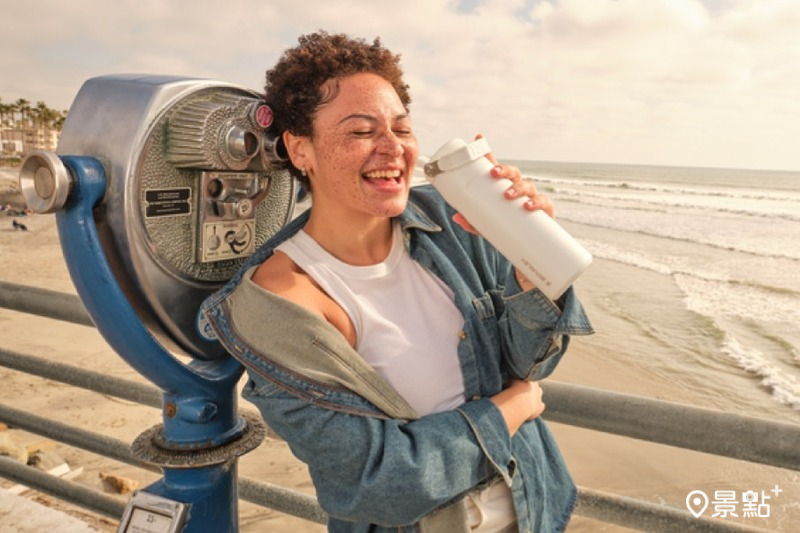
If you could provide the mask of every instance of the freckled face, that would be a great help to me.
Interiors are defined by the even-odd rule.
[[[341,79],[338,95],[318,111],[313,124],[313,135],[305,145],[315,207],[344,216],[357,214],[375,217],[391,217],[399,215],[405,207],[419,147],[412,130],[411,121],[392,85],[381,77],[373,74],[361,73]]]

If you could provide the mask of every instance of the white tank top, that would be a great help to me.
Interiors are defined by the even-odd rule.
[[[439,279],[411,258],[404,246],[402,232],[398,224],[394,224],[392,249],[383,262],[367,266],[355,266],[344,263],[330,254],[303,230],[275,248],[286,254],[321,286],[347,313],[356,331],[356,350],[421,416],[454,408],[464,403],[464,384],[457,349],[463,318],[454,303],[452,290]]]

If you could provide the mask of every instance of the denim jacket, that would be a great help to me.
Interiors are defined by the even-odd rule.
[[[500,392],[507,378],[542,380],[552,372],[568,346],[570,335],[592,333],[592,328],[571,287],[555,304],[536,289],[522,293],[509,262],[485,240],[463,231],[451,221],[453,211],[430,185],[412,188],[406,210],[398,218],[410,256],[445,282],[454,292],[455,304],[465,317],[458,348],[467,401],[457,409],[418,417],[403,399],[365,363],[332,325],[301,307],[257,287],[249,278],[253,269],[272,254],[276,246],[303,228],[309,213],[299,216],[264,244],[224,287],[203,303],[203,311],[224,347],[247,368],[249,378],[242,395],[258,407],[267,424],[286,440],[295,455],[308,466],[320,504],[329,515],[330,532],[436,531],[446,533],[468,530],[461,502],[467,493],[499,479],[511,487],[520,532],[563,531],[574,507],[576,489],[554,440],[541,417],[525,423],[512,438],[499,410],[488,398]]]

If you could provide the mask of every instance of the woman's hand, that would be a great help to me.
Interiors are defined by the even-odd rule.
[[[523,197],[529,198],[522,206],[528,211],[542,210],[552,218],[555,218],[554,206],[550,198],[543,194],[538,193],[533,179],[522,176],[518,167],[497,163],[494,159],[493,153],[486,156],[496,165],[491,170],[492,177],[496,179],[507,179],[512,182],[511,186],[504,192],[506,199],[513,200]]]
[[[545,195],[538,193],[534,181],[530,178],[523,177],[519,168],[515,166],[498,163],[493,154],[489,152],[486,156],[494,166],[491,170],[491,176],[495,179],[506,179],[512,182],[504,194],[508,201],[523,197],[529,198],[523,203],[523,208],[530,211],[543,210],[550,218],[555,218],[554,206],[550,198]],[[458,213],[454,215],[453,220],[466,231],[475,234],[480,234],[462,214]],[[475,139],[481,138],[480,133]]]
[[[516,379],[512,379],[504,390],[490,398],[502,413],[508,427],[510,435],[514,435],[524,422],[535,419],[543,413],[545,405],[542,399],[542,390],[537,382]]]

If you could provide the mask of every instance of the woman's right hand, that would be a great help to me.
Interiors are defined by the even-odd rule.
[[[535,419],[543,413],[545,406],[542,400],[542,390],[537,382],[515,379],[511,379],[505,389],[489,399],[500,409],[508,427],[510,435],[514,435],[524,422]]]

